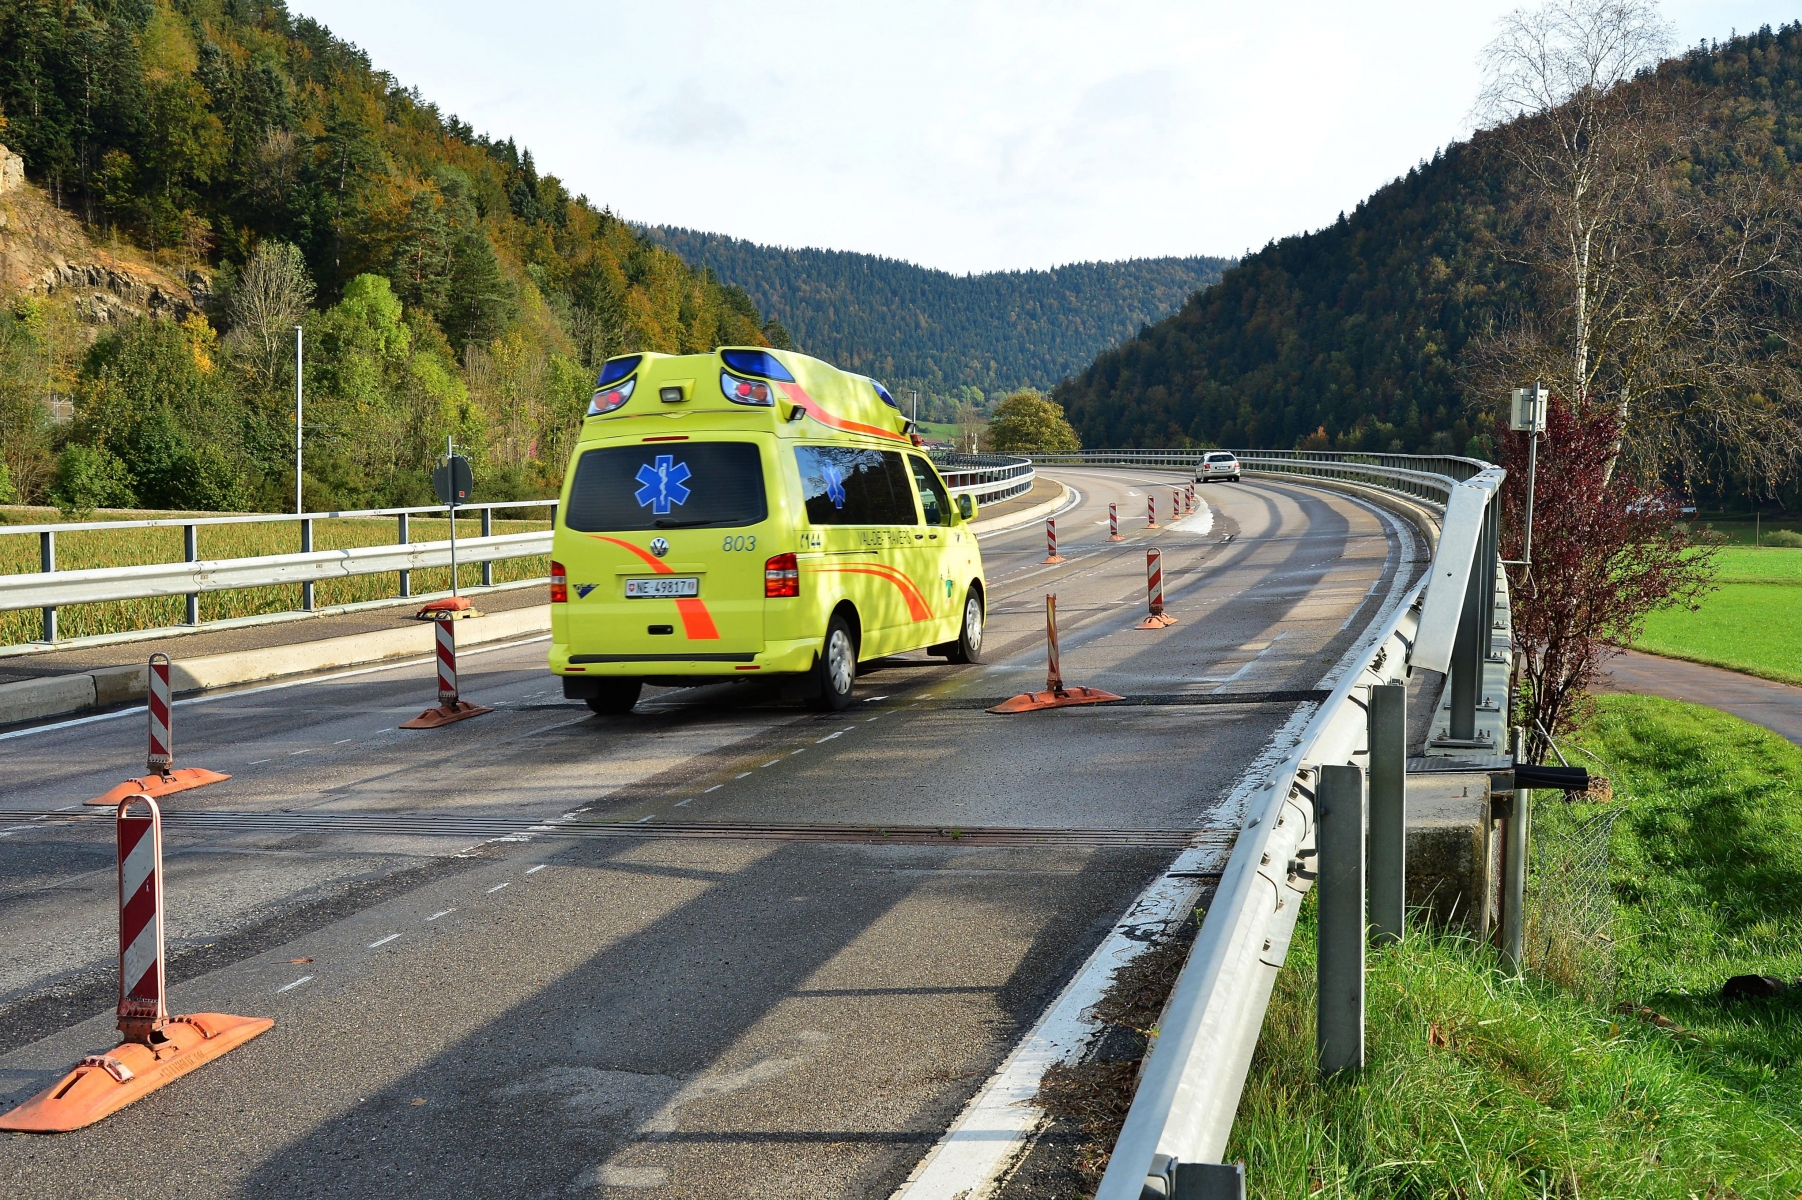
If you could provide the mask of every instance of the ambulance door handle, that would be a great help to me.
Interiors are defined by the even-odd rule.
[[[915,534],[916,540],[922,540],[925,535]]]

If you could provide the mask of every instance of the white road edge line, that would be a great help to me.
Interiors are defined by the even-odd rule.
[[[1165,927],[1186,915],[1199,888],[1192,880],[1172,879],[1174,873],[1216,869],[1230,854],[1229,847],[1192,847],[1179,855],[1165,874],[1152,882],[977,1094],[890,1200],[982,1200],[990,1195],[1042,1119],[1042,1111],[1031,1105],[1045,1070],[1057,1063],[1075,1060],[1084,1043],[1100,1027],[1085,1014],[1106,991],[1114,971],[1143,950],[1145,927],[1161,920]],[[1220,809],[1214,828],[1234,829],[1243,823],[1247,802],[1298,743],[1319,704],[1302,703],[1242,773]],[[1397,544],[1413,536],[1379,506],[1360,503],[1384,521],[1395,535],[1385,569],[1395,562],[1390,591],[1366,630],[1330,669],[1320,686],[1331,686],[1367,648],[1407,582],[1404,559],[1395,563]]]
[[[399,938],[401,933],[394,933],[369,944],[367,948],[375,949]]]
[[[282,993],[306,983],[314,979],[315,975],[305,975],[277,989],[277,994]]]

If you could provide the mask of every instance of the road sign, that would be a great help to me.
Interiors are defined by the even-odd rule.
[[[1510,427],[1513,431],[1541,432],[1545,429],[1547,404],[1549,392],[1536,384],[1533,388],[1513,388]]]
[[[473,474],[468,460],[460,455],[453,454],[448,456],[441,465],[433,471],[433,484],[435,493],[440,502],[452,506],[468,502],[473,490]]]

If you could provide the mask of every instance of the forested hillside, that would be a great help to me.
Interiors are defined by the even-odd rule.
[[[1097,353],[1178,309],[1191,294],[1215,282],[1231,260],[1210,257],[1170,258],[1074,264],[1043,271],[1010,271],[961,276],[892,259],[845,251],[770,247],[726,236],[658,226],[644,231],[691,263],[744,290],[767,316],[780,324],[797,349],[886,380],[896,390],[915,388],[942,401],[977,389],[992,399],[1018,388],[1050,385],[1088,363]]]
[[[14,280],[0,300],[0,459],[19,499],[183,507],[278,507],[293,495],[293,325],[307,327],[307,504],[324,509],[429,497],[428,466],[451,434],[477,459],[479,493],[493,499],[556,487],[597,359],[630,348],[682,351],[764,341],[751,300],[647,241],[586,197],[574,197],[510,139],[484,137],[399,83],[316,22],[260,0],[0,0],[0,141],[24,158],[31,185],[0,200],[0,244]],[[170,282],[161,321],[130,305],[96,308],[72,286],[134,270]],[[80,220],[97,266],[57,267],[76,250],[30,259],[61,215]]]
[[[1105,353],[1054,393],[1088,447],[1191,444],[1469,452],[1491,456],[1509,344],[1533,342],[1535,327],[1569,319],[1528,265],[1545,218],[1489,132],[1447,148],[1318,232],[1283,238],[1243,261],[1175,314]],[[1691,426],[1681,434],[1686,453],[1662,458],[1677,481],[1705,499],[1782,488],[1766,478],[1754,486],[1721,446],[1757,443],[1756,415],[1735,425],[1705,403],[1710,389],[1768,394],[1774,439],[1779,408],[1793,403],[1795,323],[1802,180],[1789,166],[1802,155],[1802,24],[1690,50],[1624,87],[1657,88],[1669,138],[1646,149],[1649,201],[1626,224],[1622,244],[1643,262],[1676,272],[1664,281],[1634,277],[1632,303],[1653,305],[1659,287],[1678,297],[1714,276],[1743,293],[1741,308],[1723,328],[1715,388],[1703,367],[1675,375],[1665,412]],[[1685,336],[1705,348],[1707,324],[1672,301],[1664,311]],[[1743,236],[1744,270],[1739,275],[1722,237]]]

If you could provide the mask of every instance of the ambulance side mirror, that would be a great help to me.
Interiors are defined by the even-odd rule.
[[[975,518],[977,506],[973,497],[967,494],[960,494],[957,498],[957,502],[959,514],[963,521],[968,522]]]

